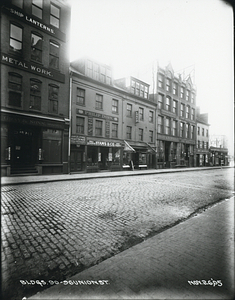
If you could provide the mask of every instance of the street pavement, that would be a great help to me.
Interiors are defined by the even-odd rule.
[[[51,285],[50,280],[65,280],[72,275],[99,263],[136,244],[148,239],[151,235],[176,224],[189,216],[199,208],[209,206],[214,203],[231,197],[234,190],[233,169],[229,168],[218,169],[214,168],[203,169],[203,172],[185,172],[180,170],[175,177],[175,171],[161,173],[151,172],[153,170],[115,173],[111,172],[96,174],[97,178],[93,180],[86,180],[93,178],[94,174],[88,174],[92,177],[83,178],[87,174],[62,175],[66,178],[74,176],[72,180],[58,178],[54,176],[27,176],[14,178],[15,185],[8,182],[2,188],[2,287],[17,296],[4,298],[7,299],[20,299],[45,288],[44,283],[35,284],[35,280],[44,280],[47,287]],[[38,184],[33,181],[42,179]]]
[[[72,277],[62,281],[50,281],[52,287],[29,298],[33,300],[40,299],[224,299],[234,299],[234,197],[220,203],[195,216],[136,245]]]

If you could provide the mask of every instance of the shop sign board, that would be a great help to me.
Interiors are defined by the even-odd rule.
[[[84,136],[77,136],[73,135],[75,136],[71,136],[71,144],[81,145],[85,145],[86,141]]]
[[[85,110],[79,109],[77,109],[76,112],[77,114],[84,115],[89,117],[98,118],[104,119],[112,121],[117,122],[119,121],[118,117],[115,117],[99,113]]]
[[[98,140],[88,139],[87,144],[88,145],[93,146],[97,146],[112,147],[122,147],[121,143],[117,142],[102,141]]]

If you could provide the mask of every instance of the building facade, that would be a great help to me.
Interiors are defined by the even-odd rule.
[[[69,127],[69,64],[68,39],[71,9],[67,2],[62,0],[8,0],[1,2],[1,99],[1,165],[2,175],[30,173],[43,174],[68,173],[68,149]]]
[[[180,75],[177,76],[174,72],[170,64],[164,69],[158,67],[157,76],[157,94],[152,94],[151,99],[157,99],[158,106],[157,113],[157,168],[170,168],[180,166],[186,166],[193,167],[196,163],[196,90],[190,76],[184,80]]]
[[[151,168],[154,167],[156,136],[155,128],[156,122],[156,105],[149,100],[148,84],[141,82],[135,78],[113,80],[112,70],[109,66],[100,64],[88,58],[75,61],[71,63],[71,116],[70,161],[70,172],[86,171],[113,170],[118,170],[129,168],[131,160],[136,168],[147,167]],[[137,90],[133,90],[127,80],[134,88],[134,82]]]
[[[196,166],[199,167],[205,166],[209,166],[210,162],[209,143],[209,132],[208,115],[207,113],[201,114],[200,115],[200,110],[197,106],[196,111],[197,131],[196,152]]]
[[[228,145],[228,141],[226,136],[224,135],[211,135],[209,141],[210,161],[210,165],[213,166],[218,166],[229,165]]]

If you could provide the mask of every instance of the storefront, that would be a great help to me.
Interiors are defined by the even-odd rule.
[[[65,120],[55,120],[41,117],[40,119],[32,115],[8,113],[2,113],[1,118],[1,163],[2,175],[4,176],[18,174],[34,173],[37,174],[52,174],[67,173],[68,169],[67,157],[68,141],[68,124],[66,124]]]
[[[228,159],[228,149],[224,148],[210,147],[210,165],[213,166],[223,166],[223,165],[227,166],[229,164]]]

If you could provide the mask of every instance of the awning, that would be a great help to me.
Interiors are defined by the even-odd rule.
[[[125,146],[124,147],[124,151],[129,152],[136,152],[129,144],[129,143],[124,140]]]
[[[150,144],[146,143],[150,151],[154,153],[158,153],[157,152]]]

